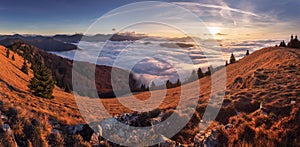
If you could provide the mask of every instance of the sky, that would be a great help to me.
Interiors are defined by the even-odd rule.
[[[201,20],[201,25],[205,26],[214,37],[220,39],[263,39],[273,39],[286,38],[292,34],[300,34],[299,26],[296,25],[300,23],[300,0],[286,0],[282,1],[266,0],[192,0],[188,1],[166,0],[161,2],[166,2],[177,6],[172,7],[159,5],[151,6],[141,3],[145,1],[127,0],[90,0],[86,1],[76,0],[9,0],[0,0],[0,34],[39,34],[43,35],[64,34],[69,34],[89,32],[88,30],[94,22],[94,33],[110,34],[125,27],[131,22],[143,20],[151,20],[158,21],[163,20],[172,26],[177,26],[187,29],[194,30],[194,35],[200,35],[205,36],[205,34],[200,28],[194,17],[190,17],[185,10],[188,10]],[[180,37],[180,31],[173,28],[166,32],[167,29],[160,24],[143,23],[121,30],[124,31],[133,31],[146,34],[168,36],[176,36]],[[138,5],[132,4],[139,1]],[[179,8],[186,9],[181,11]]]

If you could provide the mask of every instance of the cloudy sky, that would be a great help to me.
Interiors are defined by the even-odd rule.
[[[147,6],[143,5],[140,9],[136,7],[124,7],[124,5],[144,1],[126,0],[113,0],[107,1],[91,0],[87,1],[75,0],[28,0],[24,1],[18,0],[12,0],[8,1],[0,0],[0,34],[12,34],[16,33],[25,34],[43,34],[50,35],[60,33],[64,33],[69,34],[86,32],[90,25],[96,21],[99,17],[104,16],[111,19],[99,27],[98,33],[110,33],[124,27],[123,25],[129,22],[128,20],[136,20],[161,17],[168,19],[171,24],[182,22],[188,22],[192,24],[194,21],[184,15],[180,15],[177,10],[170,7],[162,7],[158,5],[154,7],[149,7],[150,11],[144,11]],[[291,34],[300,34],[299,24],[300,22],[300,0],[286,0],[282,1],[266,0],[210,0],[184,1],[168,0],[165,1],[190,11],[198,17],[215,37],[222,39],[242,38],[257,39],[265,38],[270,39],[287,37]],[[150,34],[155,30],[159,30],[159,25],[140,25],[127,30]],[[196,25],[185,25],[197,31]],[[118,17],[112,17],[119,14],[118,12],[123,13]],[[160,34],[157,31],[154,35]],[[124,9],[117,8],[123,6]],[[172,35],[177,35],[174,31]],[[115,11],[116,7],[118,11]]]

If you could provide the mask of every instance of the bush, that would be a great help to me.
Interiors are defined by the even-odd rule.
[[[52,146],[59,147],[63,147],[64,145],[64,140],[61,134],[59,133],[53,133],[49,135],[48,140],[50,145]]]
[[[0,146],[7,147],[16,146],[16,144],[13,139],[9,134],[4,132],[5,133],[0,133]]]

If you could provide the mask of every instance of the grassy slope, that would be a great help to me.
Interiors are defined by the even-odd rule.
[[[299,73],[300,65],[300,50],[283,48],[266,48],[261,50],[257,51],[233,64],[226,67],[227,75],[227,87],[225,99],[221,112],[218,118],[219,122],[227,123],[232,119],[238,119],[236,114],[229,110],[235,109],[240,112],[244,112],[247,116],[251,118],[247,123],[254,129],[263,129],[268,130],[264,128],[257,127],[257,120],[266,117],[259,114],[257,108],[261,101],[266,101],[266,107],[275,113],[278,117],[270,127],[281,126],[280,122],[291,119],[297,114],[300,101],[300,79]],[[67,124],[75,124],[83,122],[72,94],[66,93],[56,87],[54,91],[55,100],[47,100],[36,97],[29,93],[27,87],[29,80],[32,76],[32,71],[30,70],[29,75],[25,75],[19,70],[23,62],[22,58],[15,54],[16,61],[5,58],[5,51],[4,47],[0,47],[0,80],[1,78],[0,87],[1,100],[6,104],[15,107],[24,111],[23,115],[42,113],[46,114]],[[87,114],[96,111],[95,109],[101,100],[109,112],[114,115],[126,112],[130,112],[130,110],[121,105],[118,99],[93,99],[79,98],[78,101],[84,101],[82,108],[86,109],[82,112]],[[198,113],[203,115],[202,108],[206,107],[206,103],[210,95],[210,77],[204,77],[198,81],[201,85],[200,92],[201,92]],[[158,106],[162,109],[175,108],[180,97],[180,87],[168,90],[165,100]],[[133,98],[137,98],[141,100],[147,100],[151,96],[150,92],[137,93]],[[190,89],[188,93],[194,93],[193,87],[197,82],[184,85],[184,88]],[[190,97],[187,94],[184,99],[186,105],[189,105],[190,99],[195,99],[195,97]],[[157,104],[159,102],[155,99],[148,103],[149,107]],[[295,98],[297,102],[295,106],[291,106],[290,101],[291,98]],[[217,71],[214,75],[220,80],[221,71]],[[285,112],[285,108],[292,109],[281,115],[280,111]],[[273,131],[273,138],[280,131]],[[98,119],[98,116],[91,116],[91,119]],[[136,103],[128,100],[128,105]],[[136,110],[146,106],[136,106]],[[154,95],[162,91],[156,91],[151,94]],[[130,96],[121,98],[127,100]],[[96,112],[100,114],[104,112]]]

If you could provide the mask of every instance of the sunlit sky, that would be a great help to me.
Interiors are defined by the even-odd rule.
[[[216,38],[223,39],[277,39],[284,38],[292,34],[300,34],[299,24],[300,24],[300,0],[286,0],[282,1],[266,0],[210,0],[184,1],[167,0],[167,2],[177,5],[190,11],[202,20],[209,30]],[[0,34],[39,34],[43,35],[64,34],[84,33],[93,22],[110,11],[122,6],[135,2],[143,2],[132,0],[108,0],[110,1],[94,0],[85,1],[77,0],[25,0],[5,0],[1,0],[0,5]],[[143,13],[143,9],[137,12],[127,13],[123,19],[112,19],[102,26],[97,33],[110,34],[123,27],[124,23],[129,19],[135,18],[139,18],[169,17],[169,15],[161,15],[166,13],[175,15],[177,12],[170,8],[164,8],[163,12],[158,9],[152,11],[156,13]],[[163,32],[159,29],[159,25],[141,25],[127,30],[153,35],[170,36],[174,37],[176,36],[181,37],[178,33],[170,31],[169,33]],[[170,19],[170,23],[179,23],[183,20],[186,22],[191,21],[183,16],[177,15],[176,19]],[[196,31],[195,35],[206,35],[198,31],[196,25],[187,25]],[[130,11],[134,10],[139,8],[132,8]]]

